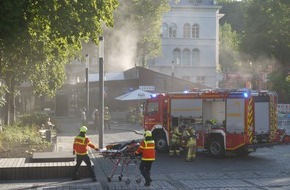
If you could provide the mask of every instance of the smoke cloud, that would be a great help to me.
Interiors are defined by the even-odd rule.
[[[108,48],[106,48],[106,55],[105,60],[106,64],[105,67],[107,72],[114,72],[123,71],[131,68],[135,66],[135,62],[136,62],[135,58],[137,46],[137,36],[134,31],[132,26],[131,26],[130,22],[125,22],[123,23],[118,23],[118,25],[122,27],[111,29],[110,28],[109,36],[107,36],[107,40],[104,42],[108,41]]]

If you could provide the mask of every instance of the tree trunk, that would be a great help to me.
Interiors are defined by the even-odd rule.
[[[10,121],[9,118],[10,111],[9,110],[9,106],[10,108],[9,103],[11,102],[7,101],[5,104],[4,109],[4,125],[9,125],[10,124],[9,121]],[[6,92],[5,95],[5,99],[8,100],[9,100],[9,92]]]
[[[10,94],[9,100],[10,104],[9,102],[10,106],[10,124],[14,124],[16,121],[15,106],[16,106],[15,103],[15,82],[14,78],[11,79]]]
[[[16,122],[15,111],[15,81],[12,76],[12,78],[8,81],[7,80],[8,91],[5,95],[5,98],[7,101],[5,105],[5,111],[4,124],[6,125],[10,125],[15,123]]]

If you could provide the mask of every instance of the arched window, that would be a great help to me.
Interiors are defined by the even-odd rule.
[[[174,38],[176,38],[177,31],[177,27],[176,24],[172,23],[171,25],[170,23],[169,30],[169,37]]]
[[[165,23],[163,23],[162,26],[162,36],[164,37],[168,37],[168,25]]]
[[[183,30],[183,37],[186,38],[190,38],[191,36],[190,31],[191,33],[190,29],[191,31],[190,27],[190,23],[189,25],[188,23],[184,25]]]
[[[199,65],[200,63],[200,51],[199,50],[195,48],[195,49],[192,50],[192,65]]]
[[[183,57],[182,64],[185,65],[190,65],[190,50],[186,48],[186,49],[183,50],[183,52],[182,59]]]
[[[173,58],[174,64],[179,65],[181,60],[181,53],[180,49],[176,48],[173,50]]]
[[[198,24],[194,24],[192,27],[192,37],[195,38],[199,38],[199,25]]]

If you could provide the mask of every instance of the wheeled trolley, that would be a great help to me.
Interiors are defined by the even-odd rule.
[[[140,161],[141,157],[135,156],[135,152],[139,146],[139,144],[137,141],[133,141],[123,144],[115,144],[106,146],[106,150],[102,150],[98,153],[101,155],[105,158],[110,160],[113,165],[111,174],[106,176],[109,183],[115,175],[119,166],[120,167],[120,173],[118,176],[119,181],[123,181],[122,180],[124,176],[123,174],[124,170],[125,170],[127,178],[125,181],[126,184],[130,184],[129,173],[129,167],[131,166],[133,167],[135,171],[134,171],[136,178],[136,182],[139,183],[141,182],[141,179],[138,166],[139,166]]]

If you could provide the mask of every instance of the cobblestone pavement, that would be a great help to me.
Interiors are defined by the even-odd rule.
[[[126,165],[123,172],[123,176],[119,176],[121,167],[117,167],[117,172],[111,172],[116,165],[112,162],[115,160],[105,158],[96,152],[91,151],[90,154],[95,165],[95,171],[98,181],[93,183],[90,178],[73,181],[69,178],[63,179],[33,180],[11,181],[4,181],[0,182],[0,190],[24,189],[43,190],[124,190],[128,189],[137,190],[145,189],[166,190],[230,190],[290,190],[290,171],[285,168],[285,170],[258,171],[247,168],[247,171],[240,170],[235,171],[230,168],[221,171],[207,168],[203,171],[199,170],[194,170],[194,164],[196,164],[203,160],[202,156],[194,163],[183,163],[188,165],[188,169],[181,171],[176,171],[162,167],[175,167],[164,163],[170,163],[169,158],[164,155],[158,155],[159,158],[154,162],[152,175],[153,181],[150,187],[145,187],[143,177],[141,183],[137,180],[140,176],[138,168],[138,162],[132,161]],[[126,124],[118,124],[113,121],[111,130],[105,131],[104,140],[104,145],[112,143],[125,141],[143,138],[135,132],[141,130],[139,126],[135,126]],[[57,142],[56,151],[72,151],[72,142],[74,137],[78,132],[79,125],[76,119],[67,120],[63,119],[58,121],[60,131]],[[95,130],[89,129],[88,135],[93,142],[98,143],[98,135]],[[108,177],[114,173],[115,175],[111,178],[111,182],[108,182]],[[193,168],[190,173],[190,167]],[[175,163],[173,159],[172,163]]]

